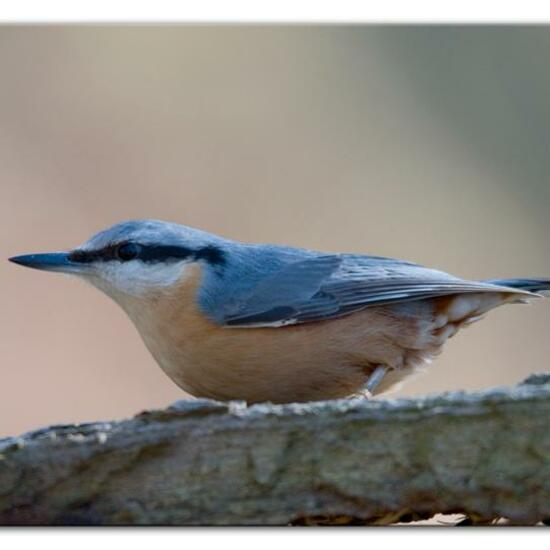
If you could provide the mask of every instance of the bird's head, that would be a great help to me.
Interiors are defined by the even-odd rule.
[[[197,262],[202,262],[213,269],[222,268],[226,260],[226,256],[223,245],[226,241],[214,235],[184,226],[156,220],[138,220],[119,223],[95,235],[80,246],[67,252],[61,252],[30,254],[12,257],[10,261],[31,268],[72,274],[82,277],[118,301],[125,296],[139,296],[154,290],[171,286],[180,280],[190,266]]]

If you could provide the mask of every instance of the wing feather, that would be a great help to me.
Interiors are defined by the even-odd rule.
[[[233,310],[225,314],[223,321],[227,326],[240,327],[273,327],[325,320],[349,314],[367,307],[461,293],[478,292],[515,292],[531,294],[523,290],[500,286],[487,282],[463,280],[443,272],[407,262],[380,257],[347,255],[320,255],[296,261],[284,267],[274,274],[261,280]]]

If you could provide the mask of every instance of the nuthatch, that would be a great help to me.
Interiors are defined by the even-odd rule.
[[[278,403],[327,399],[384,391],[431,360],[458,329],[480,319],[488,310],[506,303],[523,302],[550,288],[550,279],[519,279],[471,281],[401,260],[374,256],[328,253],[273,245],[240,243],[181,225],[151,220],[121,222],[98,234],[73,251],[17,256],[9,260],[28,267],[77,275],[106,293],[126,311],[158,364],[176,384],[193,395],[223,400],[240,399],[250,402],[270,401]]]

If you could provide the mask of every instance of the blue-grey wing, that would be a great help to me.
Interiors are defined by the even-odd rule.
[[[308,258],[291,263],[273,274],[262,279],[240,299],[238,307],[226,312],[223,320],[225,324],[234,326],[267,325],[273,326],[293,323],[298,307],[305,312],[308,307],[314,307],[318,302],[320,310],[324,311],[327,316],[338,311],[338,303],[327,296],[319,294],[319,290],[323,284],[338,268],[342,261],[337,255],[328,255]]]
[[[372,306],[441,296],[465,292],[492,291],[502,291],[504,287],[484,282],[463,280],[443,272],[407,262],[382,257],[346,255],[319,255],[290,263],[278,271],[264,278],[245,292],[230,310],[223,312],[222,324],[235,327],[273,327],[325,320],[345,315]]]

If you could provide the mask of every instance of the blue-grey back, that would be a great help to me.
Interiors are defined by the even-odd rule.
[[[198,301],[204,311],[219,323],[231,326],[277,326],[323,320],[348,314],[369,306],[414,300],[464,292],[503,291],[502,287],[476,281],[466,281],[443,272],[408,262],[384,257],[343,254],[328,254],[316,251],[271,245],[253,245],[231,242],[226,245],[228,261],[223,270],[208,269]]]

